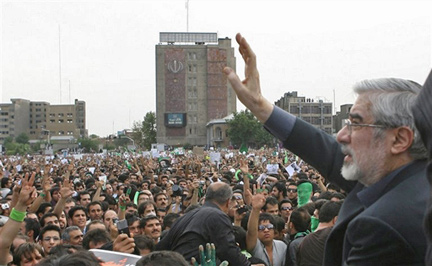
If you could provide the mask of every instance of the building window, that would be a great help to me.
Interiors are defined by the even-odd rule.
[[[51,113],[49,115],[50,118],[55,117],[55,114]]]
[[[58,116],[59,117],[64,117],[64,114],[63,113],[59,113]]]
[[[50,123],[55,123],[55,120],[54,119],[50,119]]]
[[[72,119],[68,119],[67,122],[68,123],[73,123],[73,120]]]
[[[63,119],[59,119],[58,122],[59,123],[64,123],[64,120]]]
[[[59,136],[60,135],[64,135],[64,131],[58,131]]]

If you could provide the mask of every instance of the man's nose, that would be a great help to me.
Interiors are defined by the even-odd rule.
[[[336,140],[340,143],[349,143],[350,141],[350,136],[349,131],[347,126],[344,126],[337,134]]]

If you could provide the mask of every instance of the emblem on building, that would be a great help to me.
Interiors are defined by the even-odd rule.
[[[183,65],[180,61],[174,60],[173,60],[168,63],[168,70],[172,72],[173,73],[177,73],[181,71],[182,69],[183,71]]]

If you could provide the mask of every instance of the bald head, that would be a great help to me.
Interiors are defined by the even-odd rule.
[[[206,200],[211,201],[219,205],[222,205],[232,198],[233,193],[232,190],[229,185],[223,182],[215,182],[210,185],[207,190],[206,195]]]

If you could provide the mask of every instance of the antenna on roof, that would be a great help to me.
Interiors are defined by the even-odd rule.
[[[59,88],[60,104],[62,103],[62,85],[61,81],[62,77],[61,65],[61,31],[60,24],[58,24],[58,35],[59,41],[58,39],[59,49],[58,47],[59,55]]]
[[[187,11],[187,32],[189,32],[189,0],[186,0],[185,7]]]

